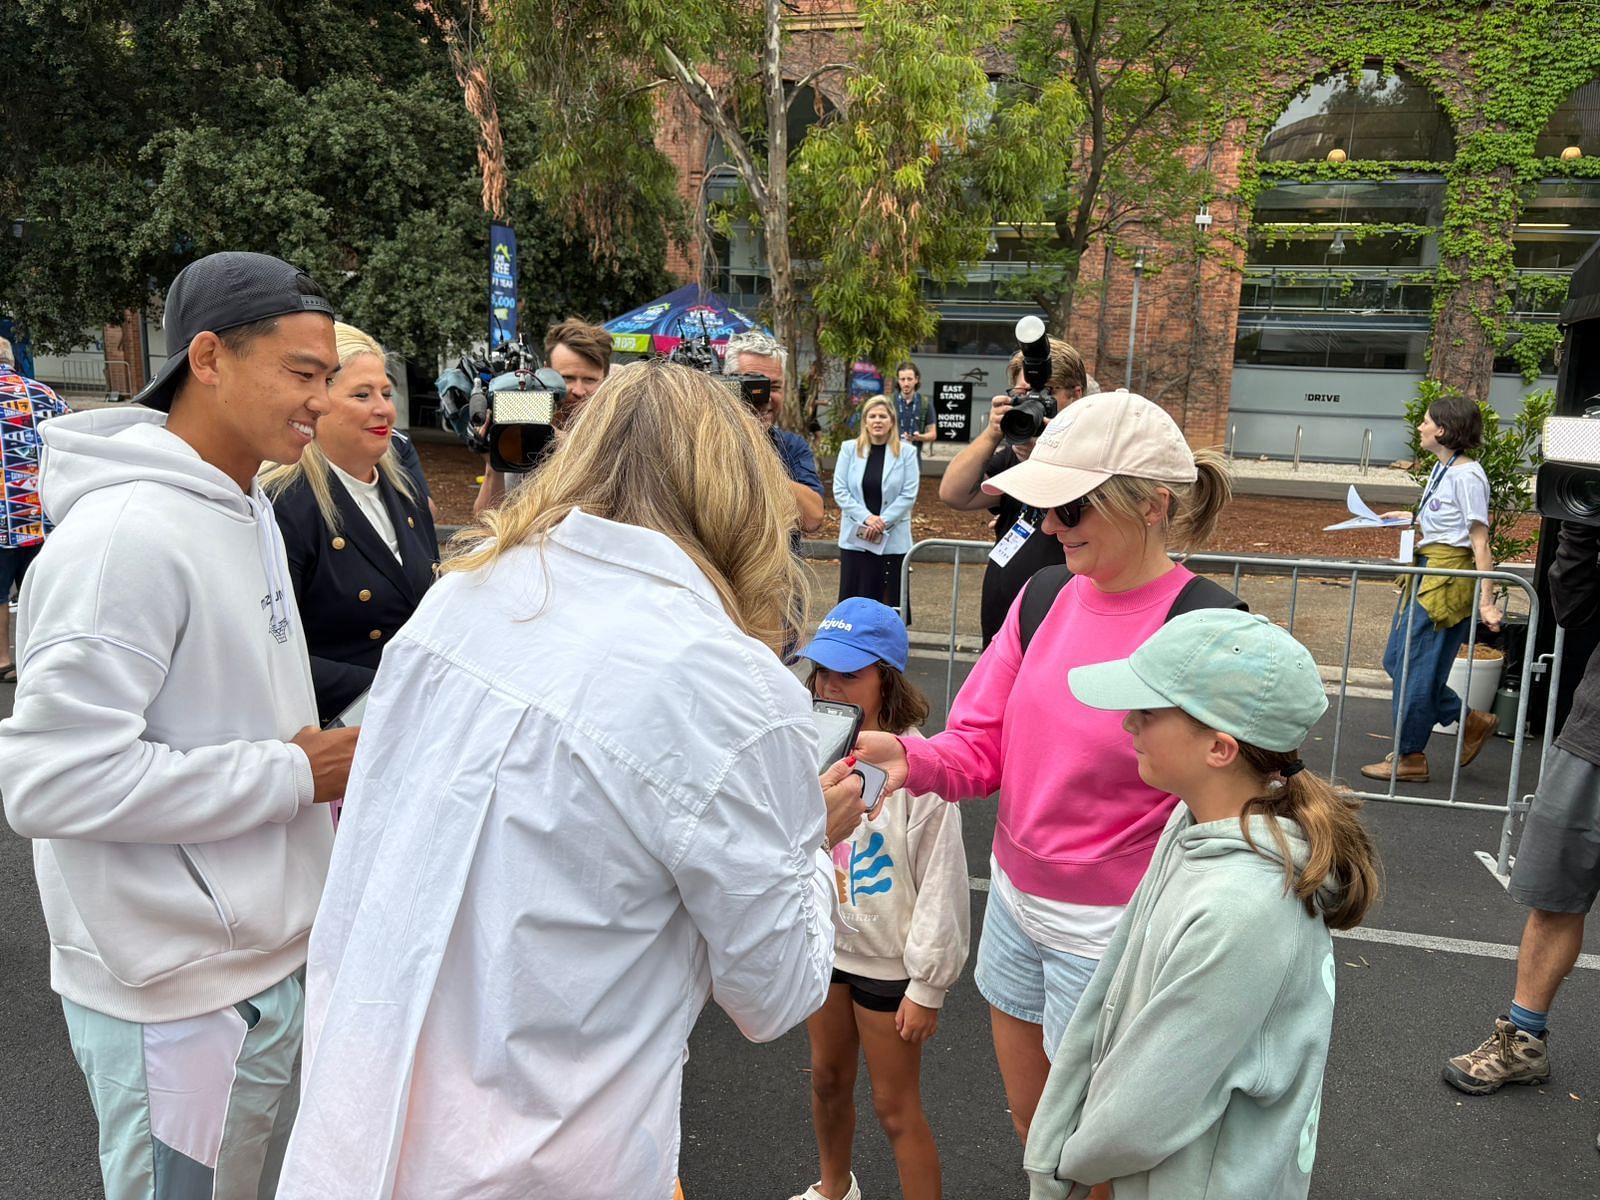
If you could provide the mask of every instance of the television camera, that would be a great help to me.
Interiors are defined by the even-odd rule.
[[[516,473],[529,472],[538,462],[553,439],[556,419],[566,395],[566,386],[559,373],[541,365],[537,354],[522,341],[501,343],[480,359],[468,352],[436,379],[441,426],[457,435],[472,452],[488,455],[492,469]]]
[[[684,338],[666,357],[669,362],[707,373],[737,392],[742,401],[753,411],[759,414],[767,409],[771,402],[771,381],[767,376],[755,373],[721,374],[722,361],[707,332],[701,332]]]
[[[1535,490],[1537,507],[1542,516],[1554,520],[1600,526],[1600,393],[1583,401],[1583,416],[1551,416],[1545,423],[1542,440],[1543,461],[1537,470]]]

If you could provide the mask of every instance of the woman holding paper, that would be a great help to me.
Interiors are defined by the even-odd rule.
[[[920,476],[916,447],[901,443],[894,406],[880,395],[865,402],[861,412],[861,432],[855,441],[841,446],[833,474],[833,495],[840,508],[840,601],[853,597],[864,597],[899,608],[901,565],[911,545],[911,513],[919,490]]]
[[[1503,614],[1494,601],[1493,581],[1440,576],[1404,577],[1384,656],[1384,668],[1396,682],[1392,700],[1393,719],[1399,730],[1398,746],[1383,761],[1361,767],[1361,774],[1372,779],[1420,783],[1431,777],[1425,749],[1434,725],[1453,723],[1461,717],[1462,701],[1447,683],[1448,670],[1468,635],[1477,595],[1476,616],[1490,631],[1498,631]],[[1493,571],[1488,528],[1489,483],[1483,468],[1470,456],[1482,443],[1482,416],[1476,403],[1458,396],[1434,401],[1418,427],[1421,447],[1437,460],[1418,506],[1416,565],[1458,570]],[[1461,738],[1460,765],[1469,765],[1498,725],[1498,718],[1489,712],[1467,711]],[[1410,518],[1409,512],[1383,513],[1384,520]]]

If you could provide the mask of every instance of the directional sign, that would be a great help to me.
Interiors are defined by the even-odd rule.
[[[971,409],[973,386],[971,382],[935,382],[934,387],[936,425],[938,440],[968,442],[971,438]]]

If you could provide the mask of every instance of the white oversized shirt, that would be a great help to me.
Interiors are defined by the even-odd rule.
[[[574,512],[539,546],[511,549],[488,570],[444,575],[386,651],[368,707],[308,965],[303,1096],[279,1200],[560,1198],[566,1200],[668,1199],[677,1169],[681,1073],[689,1033],[709,993],[753,1041],[775,1039],[822,1004],[833,962],[832,865],[819,851],[825,821],[807,693],[771,651],[735,628],[706,577],[666,536]]]

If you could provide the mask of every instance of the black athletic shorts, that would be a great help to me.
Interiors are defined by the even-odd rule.
[[[861,1007],[876,1012],[896,1012],[909,987],[909,979],[891,980],[880,980],[849,973],[836,969],[832,973],[831,983],[848,986],[852,1001]]]

